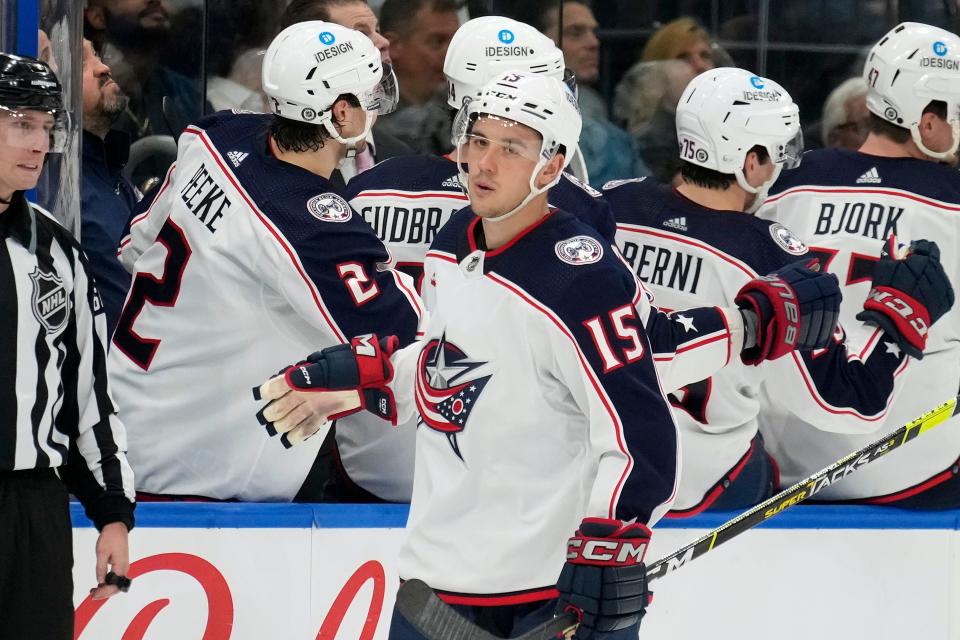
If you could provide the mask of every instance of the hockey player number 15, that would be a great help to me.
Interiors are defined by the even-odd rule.
[[[157,237],[157,241],[165,246],[167,251],[162,274],[159,279],[147,272],[138,273],[133,281],[128,299],[119,317],[113,338],[113,344],[142,369],[149,370],[150,364],[160,344],[160,339],[143,338],[133,330],[133,325],[146,303],[166,307],[173,307],[178,297],[185,268],[192,251],[181,228],[168,218]]]
[[[635,311],[632,304],[627,304],[610,311],[607,318],[596,316],[583,322],[590,334],[602,360],[605,374],[642,358],[644,353],[644,347],[637,328],[633,324],[636,320]],[[622,360],[615,351],[609,339],[605,319],[612,326],[614,335],[622,341],[627,341],[629,346],[622,348]]]

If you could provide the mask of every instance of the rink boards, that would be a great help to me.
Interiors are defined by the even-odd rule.
[[[406,505],[334,505],[153,503],[137,506],[137,527],[131,536],[131,592],[100,604],[86,598],[95,581],[93,547],[97,533],[73,503],[77,640],[199,639],[206,640],[385,640],[397,582],[394,559],[403,538]],[[960,636],[960,511],[923,514],[871,507],[837,507],[800,505],[654,583],[655,600],[643,625],[644,640],[760,639],[797,640],[812,638],[957,640]],[[731,513],[658,523],[648,559],[658,559],[725,521]]]

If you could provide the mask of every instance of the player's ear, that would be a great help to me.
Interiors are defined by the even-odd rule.
[[[353,123],[357,118],[359,108],[352,105],[348,99],[344,97],[339,97],[332,106],[331,111],[333,120],[338,129],[342,131],[346,127]]]
[[[556,153],[551,159],[541,170],[537,180],[536,184],[541,187],[551,182],[562,172],[565,160],[563,153]]]

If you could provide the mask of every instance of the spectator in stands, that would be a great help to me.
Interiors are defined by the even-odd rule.
[[[641,54],[641,62],[678,59],[686,61],[692,66],[696,75],[716,67],[714,46],[710,34],[692,17],[681,17],[665,25],[653,34],[644,47]]]
[[[578,90],[578,102],[581,110],[583,126],[580,141],[580,148],[586,167],[590,184],[598,188],[610,180],[634,177],[645,172],[645,168],[635,164],[636,155],[630,136],[610,121],[606,101],[591,85],[599,78],[599,62],[600,42],[597,36],[598,24],[588,3],[580,1],[566,1],[562,3],[563,19],[562,35],[559,29],[559,11],[554,1],[531,4],[530,23],[552,39],[562,50],[566,65],[575,74]]]
[[[458,8],[459,4],[456,0],[386,0],[381,8],[380,19],[383,34],[389,39],[391,56],[398,79],[400,92],[400,103],[397,111],[382,124],[383,128],[402,140],[418,152],[439,154],[448,152],[453,148],[450,139],[451,113],[446,104],[446,84],[443,67],[448,45],[459,26]]]
[[[203,110],[202,97],[197,83],[163,64],[163,52],[169,41],[171,24],[168,0],[88,0],[84,15],[85,19],[84,34],[91,41],[104,60],[109,64],[118,83],[130,98],[130,102],[117,127],[127,131],[134,140],[152,134],[178,136],[183,125],[200,117]],[[165,115],[162,103],[164,97],[170,97],[172,104]]]
[[[854,77],[843,82],[831,92],[824,104],[822,119],[820,126],[820,138],[824,147],[834,147],[858,150],[866,139],[869,128],[870,113],[866,107],[867,83],[860,77]]]
[[[675,185],[679,184],[681,163],[675,124],[677,103],[688,83],[697,75],[690,64],[680,59],[636,63],[624,76],[617,88],[614,103],[614,113],[617,120],[633,137],[639,163],[648,168],[648,172],[661,182]]]
[[[116,250],[133,207],[139,199],[139,194],[121,172],[126,161],[130,143],[129,138],[125,133],[111,129],[112,124],[127,106],[128,97],[112,78],[110,68],[102,62],[89,40],[83,40],[82,82],[83,132],[81,174],[81,243],[89,261],[89,271],[96,281],[106,313],[108,336],[112,334],[130,284],[130,276],[117,259]]]
[[[607,107],[599,93],[590,86],[597,81],[599,74],[599,62],[600,42],[597,36],[598,24],[589,5],[579,1],[563,1],[563,29],[562,38],[558,30],[559,14],[555,2],[547,2],[542,4],[535,26],[562,48],[566,65],[575,75],[578,85],[578,96],[582,114],[594,118],[607,118]]]
[[[192,43],[185,48],[182,40],[171,41],[171,13],[168,0],[88,0],[84,14],[84,36],[92,42],[95,49],[110,67],[113,77],[130,99],[126,109],[114,124],[114,128],[125,131],[135,143],[131,148],[128,172],[133,183],[146,192],[147,187],[163,178],[174,158],[162,149],[176,149],[175,139],[187,124],[200,118],[205,109],[199,83],[169,67],[167,58],[172,50],[169,44],[181,49],[192,47],[199,53],[199,47]],[[143,145],[137,142],[143,137]]]
[[[365,0],[293,0],[287,7],[281,18],[280,28],[284,29],[295,23],[313,20],[331,22],[361,32],[371,40],[380,53],[385,73],[392,62],[389,42],[382,34],[376,17]],[[367,137],[367,143],[354,158],[345,159],[329,180],[339,188],[357,174],[385,159],[411,153],[411,147],[385,129],[385,124],[396,117],[395,113],[383,120],[378,120]]]
[[[277,25],[279,17],[278,0],[207,0],[207,17],[208,23],[206,49],[207,99],[214,111],[237,108],[255,111],[269,111],[265,95],[261,90],[261,76],[263,55],[271,39],[278,32]]]

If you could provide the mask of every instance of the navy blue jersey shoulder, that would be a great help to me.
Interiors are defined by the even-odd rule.
[[[455,255],[459,261],[474,250],[468,239],[468,231],[471,224],[477,217],[471,208],[467,206],[454,213],[446,224],[442,226],[431,244],[429,249]]]
[[[946,165],[913,158],[889,158],[865,154],[850,150],[838,149],[820,149],[805,153],[799,167],[783,172],[770,191],[770,195],[775,195],[789,189],[807,185],[887,189],[897,189],[947,202],[960,203],[960,173]]]
[[[495,273],[517,284],[567,322],[578,325],[585,319],[601,313],[605,314],[615,307],[632,301],[637,289],[636,281],[604,237],[598,231],[567,211],[558,209],[522,236],[506,250],[488,252],[484,262],[485,271]]]
[[[212,115],[199,123],[220,157],[220,164],[225,172],[232,173],[260,211],[303,253],[328,253],[327,258],[351,257],[385,262],[390,258],[382,244],[372,233],[368,224],[354,212],[328,179],[274,157],[268,146],[268,131],[273,115],[237,113],[226,111]],[[312,244],[318,238],[329,238],[322,246]],[[335,243],[329,240],[330,236],[336,237]]]
[[[607,202],[602,198],[602,194],[591,187],[565,173],[557,184],[549,190],[548,199],[551,205],[575,214],[579,219],[599,232],[609,245],[614,243],[616,230],[614,217]]]
[[[626,182],[604,190],[604,196],[610,204],[617,223],[627,232],[630,225],[644,227],[667,238],[679,236],[707,245],[747,265],[759,275],[764,275],[783,266],[803,259],[807,252],[802,242],[781,224],[761,219],[743,212],[714,210],[702,206],[686,198],[668,186],[649,180],[637,182]]]
[[[403,191],[426,192],[426,191],[449,192],[461,195],[456,164],[445,157],[432,155],[411,155],[398,156],[384,160],[373,167],[353,177],[347,185],[343,195],[347,200],[351,200],[363,191],[393,189]]]

